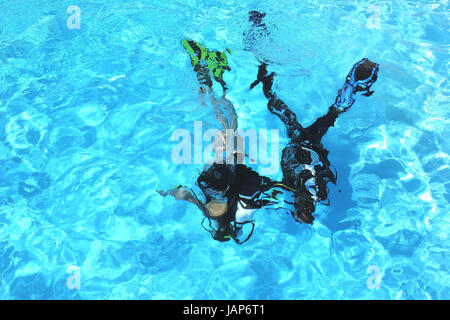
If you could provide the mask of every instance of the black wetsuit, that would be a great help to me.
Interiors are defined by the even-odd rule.
[[[355,101],[356,92],[365,92],[364,96],[369,96],[374,92],[369,89],[377,79],[379,65],[367,59],[363,59],[354,65],[347,77],[344,87],[339,91],[334,104],[330,106],[327,113],[318,119],[311,125],[305,128],[300,125],[295,114],[272,90],[273,78],[274,74],[267,75],[266,65],[262,64],[259,68],[257,79],[249,88],[252,88],[262,81],[264,94],[268,100],[268,108],[270,112],[278,116],[287,128],[287,133],[290,140],[287,146],[283,149],[281,163],[283,174],[283,182],[295,189],[295,210],[293,214],[296,219],[306,223],[312,223],[314,219],[312,215],[315,210],[315,203],[328,199],[328,190],[327,185],[330,181],[335,184],[337,178],[331,169],[327,150],[322,146],[321,139],[334,124],[339,115],[351,107]]]
[[[329,109],[327,113],[307,128],[303,128],[297,120],[295,113],[272,91],[273,78],[274,74],[267,75],[268,61],[263,61],[257,58],[261,64],[258,71],[257,79],[250,85],[250,89],[254,88],[258,83],[263,82],[263,91],[268,101],[268,107],[269,111],[279,117],[286,127],[288,136],[290,140],[288,144],[282,151],[281,166],[283,174],[283,183],[295,189],[295,210],[293,214],[296,220],[311,224],[315,218],[311,215],[315,210],[316,203],[327,200],[328,196],[327,184],[331,182],[335,184],[337,177],[333,172],[328,157],[328,152],[321,143],[322,138],[334,124],[340,113],[344,112],[353,105],[356,92],[364,91],[366,96],[371,95],[370,87],[377,79],[378,65],[365,58],[355,64],[347,77],[345,85],[339,92],[334,104]],[[267,36],[269,32],[264,20],[265,14],[257,11],[249,11],[250,28],[244,35],[244,49],[250,51],[257,52],[259,38]]]
[[[328,156],[329,151],[324,148],[321,142],[322,138],[330,127],[334,125],[339,113],[334,108],[330,108],[327,114],[317,120],[307,128],[303,128],[298,122],[296,116],[285,103],[270,91],[264,89],[268,102],[268,108],[270,112],[278,116],[286,126],[288,135],[290,140],[287,146],[282,150],[281,167],[283,174],[283,183],[295,189],[296,204],[300,203],[305,214],[301,215],[294,212],[295,217],[300,220],[307,223],[311,223],[314,219],[311,214],[315,211],[315,203],[328,199],[328,193],[327,182],[336,183],[336,176],[330,168],[330,163]]]

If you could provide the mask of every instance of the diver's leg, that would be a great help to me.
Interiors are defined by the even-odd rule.
[[[234,133],[233,137],[233,141],[230,140],[229,142],[233,143],[233,147],[232,155],[234,159],[234,163],[243,164],[245,157],[249,157],[245,152],[245,140],[240,134],[238,130],[238,117],[235,109],[232,103],[228,100],[224,98],[225,103],[224,108],[229,116],[229,129],[231,134]],[[228,135],[227,138],[228,140]]]
[[[319,118],[311,125],[304,129],[302,137],[302,140],[307,140],[314,144],[319,144],[322,138],[327,132],[329,128],[334,126],[335,122],[341,112],[333,106],[331,106],[328,111],[325,115]]]
[[[224,128],[225,129],[237,130],[237,114],[235,109],[231,101],[225,98],[216,99],[213,94],[210,97],[211,102],[213,105],[216,112],[216,117],[220,117],[220,118],[225,120],[227,124]]]
[[[214,80],[218,82],[221,86],[223,91],[222,92],[222,98],[225,98],[226,92],[228,88],[226,82],[223,80],[222,75],[221,73],[220,76],[213,76]]]
[[[238,129],[237,114],[232,102],[225,98],[217,99],[211,94],[210,99],[215,111],[216,117],[223,127],[223,130],[216,136],[217,146],[215,151],[220,153],[226,150],[227,163],[243,163],[246,156],[245,151],[245,145],[243,137],[239,134]]]
[[[225,113],[220,107],[222,106],[221,101],[222,100],[216,100],[214,96],[212,95],[211,94],[210,99],[212,104],[214,108],[216,119],[222,124],[223,128],[223,130],[226,130],[230,128],[229,120],[230,120],[228,116]]]
[[[211,79],[206,68],[198,65],[197,64],[194,68],[195,73],[196,71],[197,79],[200,87],[199,89],[199,93],[202,97],[202,101],[203,100],[205,99],[203,98],[207,91],[210,95],[212,92],[212,86],[213,84]]]
[[[223,90],[222,97],[225,97],[228,88],[226,83],[223,78],[225,71],[231,71],[231,68],[229,67],[227,57],[225,52],[216,51],[212,51],[208,53],[208,67],[211,74],[214,80],[220,84]],[[229,49],[225,50],[230,53]]]
[[[208,66],[206,60],[208,56],[208,49],[203,45],[199,43],[192,40],[184,39],[181,42],[183,46],[188,52],[190,56],[192,65],[197,75],[197,79],[200,86],[199,91],[200,97],[201,95],[202,104],[204,104],[204,96],[208,90],[210,94],[212,90],[212,82],[211,78],[209,74]]]
[[[304,129],[302,140],[309,140],[313,143],[319,143],[330,127],[334,126],[336,120],[340,114],[348,110],[354,103],[357,92],[365,92],[363,96],[369,96],[374,93],[369,89],[376,81],[379,68],[379,65],[365,58],[356,63],[348,74],[343,88],[339,90],[334,104],[331,106],[326,114],[318,119],[311,125]]]
[[[299,139],[302,133],[303,129],[297,120],[296,114],[281,100],[280,100],[272,90],[274,73],[267,75],[266,64],[261,64],[258,72],[257,81],[252,84],[251,89],[261,81],[263,85],[263,90],[264,94],[268,100],[268,104],[267,106],[270,112],[279,117],[286,127],[288,132],[288,136],[290,139],[297,140]]]
[[[281,100],[274,95],[269,99],[267,107],[269,111],[273,114],[279,117],[282,122],[283,122],[287,129],[287,134],[290,139],[295,140],[299,140],[301,135],[303,131],[303,127],[299,123],[297,120],[296,114]]]
[[[216,118],[221,124],[223,129],[217,132],[214,142],[214,150],[216,157],[216,161],[220,161],[218,157],[222,157],[224,151],[225,153],[227,149],[226,140],[227,142],[227,135],[226,137],[227,130],[229,126],[227,117],[217,105],[217,103],[213,103],[214,108],[215,112]]]

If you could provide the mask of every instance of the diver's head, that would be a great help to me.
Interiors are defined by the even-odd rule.
[[[227,193],[232,183],[233,179],[233,173],[227,165],[223,164],[215,164],[206,171],[203,172],[197,180],[198,185],[206,197],[208,202],[212,200],[222,200],[226,199]]]
[[[315,203],[311,197],[310,196],[306,196],[304,193],[300,192],[296,192],[295,197],[295,212],[294,214],[296,219],[299,220],[304,223],[311,224],[313,223],[314,219],[313,215],[312,215],[315,211]]]

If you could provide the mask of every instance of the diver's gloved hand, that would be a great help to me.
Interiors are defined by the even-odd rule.
[[[349,74],[348,74],[345,82],[354,88],[356,92],[366,92],[362,95],[369,96],[373,94],[373,91],[370,91],[370,87],[376,82],[379,69],[379,64],[373,62],[366,58],[364,58],[355,64]]]
[[[250,86],[250,90],[251,90],[261,82],[262,82],[267,75],[267,65],[264,63],[263,63],[259,66],[258,71],[257,78]]]
[[[169,195],[174,197],[178,200],[187,200],[190,194],[189,190],[188,190],[182,187],[184,186],[178,185],[178,186],[172,189],[166,191],[157,189],[156,192],[158,192],[161,196],[165,197]]]
[[[268,75],[267,68],[267,64],[263,63],[259,66],[257,77],[257,81],[256,79],[250,86],[250,90],[251,90],[261,82],[263,83],[263,92],[266,97],[266,98],[270,99],[273,95],[272,88],[273,83],[275,74],[276,73],[272,72]]]
[[[305,193],[304,191],[300,190],[296,190],[295,195],[295,202],[294,206],[296,211],[291,212],[296,220],[296,221],[308,224],[313,224],[315,219],[313,215],[315,211],[315,202],[313,201],[309,192]]]

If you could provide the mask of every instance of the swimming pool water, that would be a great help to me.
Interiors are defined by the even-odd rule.
[[[0,6],[0,227],[0,299],[450,299],[448,222],[450,193],[449,140],[449,16],[448,1],[299,1],[201,0],[179,1],[1,1]],[[273,62],[271,66],[278,74],[274,87],[305,126],[328,110],[353,63],[366,56],[382,65],[372,98],[359,97],[351,110],[340,117],[323,141],[339,174],[337,186],[330,186],[330,207],[319,205],[314,226],[301,225],[280,211],[260,210],[255,214],[256,228],[252,239],[243,245],[216,242],[201,227],[201,212],[193,205],[161,197],[155,190],[193,184],[204,165],[176,165],[171,162],[172,132],[180,127],[193,131],[193,122],[201,119],[206,126],[217,127],[213,111],[200,106],[195,75],[180,40],[189,37],[217,50],[230,49],[229,61],[232,71],[224,75],[230,89],[227,95],[238,112],[240,128],[280,129],[280,150],[287,141],[283,125],[268,112],[260,87],[249,92],[248,85],[255,79],[258,63],[252,53],[243,50],[242,39],[250,10],[265,11],[273,36],[257,52]],[[68,6],[77,5],[81,11],[80,29],[68,29]],[[72,286],[75,275],[80,287]],[[281,172],[270,177],[281,179]]]

